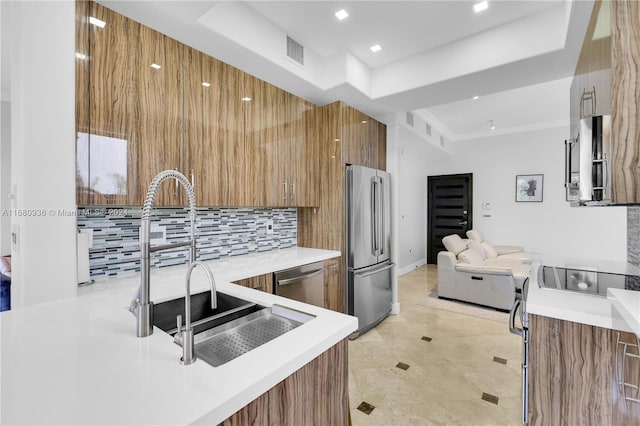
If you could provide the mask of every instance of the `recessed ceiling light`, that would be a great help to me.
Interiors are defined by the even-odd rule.
[[[248,102],[252,100],[252,98],[248,97],[242,97],[241,100],[245,102]]]
[[[89,19],[89,23],[93,25],[97,26],[101,28],[104,28],[106,24],[107,23],[94,17],[90,17]]]
[[[475,13],[478,13],[488,8],[488,0],[487,2],[486,0],[479,3],[477,3],[474,5],[474,9]]]
[[[76,58],[81,59],[86,59],[86,55],[79,52],[76,52],[75,55]]]
[[[337,18],[338,20],[342,20],[348,17],[350,15],[343,9],[341,9],[334,14]]]
[[[155,69],[157,69],[155,70],[161,69],[161,65],[154,63],[153,62],[150,66]]]
[[[495,130],[495,126],[492,119],[491,121],[490,119],[490,130]]]
[[[477,95],[472,97],[474,98],[472,99],[476,100],[479,99],[479,96]]]
[[[371,45],[370,50],[375,53],[376,52],[380,51],[382,49],[380,45],[378,44],[372,46]]]
[[[206,87],[210,87],[211,85],[210,83],[206,82],[202,82],[202,86]]]

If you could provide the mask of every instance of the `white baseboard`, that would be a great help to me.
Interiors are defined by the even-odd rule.
[[[417,268],[422,266],[426,264],[426,258],[425,258],[411,264],[402,268],[398,268],[397,270],[398,276],[401,276],[412,271]]]

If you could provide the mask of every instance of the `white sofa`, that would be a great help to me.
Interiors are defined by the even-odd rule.
[[[443,243],[447,251],[440,252],[437,259],[438,271],[438,297],[455,299],[492,307],[503,310],[509,310],[513,305],[517,291],[522,289],[522,285],[528,276],[531,261],[533,254],[522,251],[513,251],[499,255],[491,250],[488,243],[484,245],[471,238],[467,241],[454,234],[443,238]],[[506,251],[515,250],[516,247],[511,246]],[[492,256],[488,257],[488,250]]]

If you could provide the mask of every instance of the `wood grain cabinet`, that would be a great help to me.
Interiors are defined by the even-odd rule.
[[[326,308],[345,313],[345,233],[346,229],[345,214],[345,165],[349,163],[382,169],[386,168],[386,126],[370,117],[341,102],[337,102],[315,109],[309,114],[310,130],[318,145],[319,153],[316,167],[319,171],[320,185],[318,208],[298,208],[298,246],[311,247],[341,251],[337,273],[335,268],[324,271],[330,275],[326,278],[325,287],[326,292],[325,303]]]
[[[618,347],[618,331],[530,314],[529,329],[530,346],[529,351],[529,424],[534,425],[598,425],[602,426],[635,425],[640,424],[640,404],[632,402],[624,403],[619,382],[622,378],[615,365],[620,366],[621,351]],[[628,382],[640,382],[640,359],[628,359],[625,365],[624,376]],[[621,333],[621,341],[634,342],[636,337],[628,333]],[[629,389],[629,396],[635,396],[635,391]]]
[[[386,134],[381,133],[386,131],[386,127],[376,120],[357,110],[345,104],[341,103],[340,107],[341,113],[341,128],[344,159],[345,163],[380,169],[384,169],[386,165]]]
[[[259,290],[264,292],[271,293],[273,292],[273,274],[264,274],[258,276],[236,281],[233,283],[243,286]]]
[[[611,114],[611,134],[612,146],[611,163],[612,203],[617,204],[640,204],[640,123],[640,85],[636,84],[640,77],[640,2],[633,0],[596,0],[582,47],[570,91],[570,137],[575,139],[578,135],[580,118],[586,116]]]
[[[193,181],[198,206],[317,206],[319,179],[316,165],[318,152],[316,142],[307,131],[308,115],[316,106],[306,101],[95,3],[79,1],[77,11],[77,46],[87,54],[77,57],[77,200],[79,204],[138,205],[143,203],[147,187],[158,172],[167,169],[177,169]],[[171,182],[165,182],[156,199],[156,206],[184,205],[187,201],[185,194]],[[88,24],[89,15],[106,23],[103,27]]]
[[[78,126],[77,171],[77,184],[80,189],[79,203],[97,204],[142,205],[148,184],[159,171],[177,167],[183,162],[182,145],[183,110],[180,95],[182,91],[181,45],[174,40],[124,17],[95,3],[87,3],[89,15],[105,22],[105,26],[89,25],[86,31],[88,37],[86,58],[88,65],[77,78],[83,84],[88,78],[87,89],[80,92],[77,109],[87,111],[84,125]],[[164,184],[158,193],[157,203],[163,205],[182,204],[171,184]]]
[[[341,299],[339,291],[341,269],[340,267],[340,259],[332,259],[324,261],[324,284],[325,288],[324,293],[324,308],[339,311],[341,304]]]
[[[612,58],[611,35],[612,30],[611,19],[612,2],[599,0],[594,3],[593,10],[582,46],[571,88],[571,134],[573,138],[578,134],[580,118],[595,115],[606,115],[611,113],[611,76]]]

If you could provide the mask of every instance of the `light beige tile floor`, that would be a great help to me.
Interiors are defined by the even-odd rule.
[[[368,333],[349,343],[349,389],[352,424],[359,425],[520,425],[521,339],[509,333],[505,323],[416,304],[425,298],[437,286],[436,265],[426,265],[399,278],[399,290],[400,314],[390,316]],[[376,407],[368,416],[357,408],[363,401]],[[481,399],[483,392],[498,397],[497,405]],[[406,371],[396,367],[399,361],[410,366]],[[494,357],[506,359],[507,365],[493,361]],[[422,340],[422,336],[431,337],[431,341]]]

